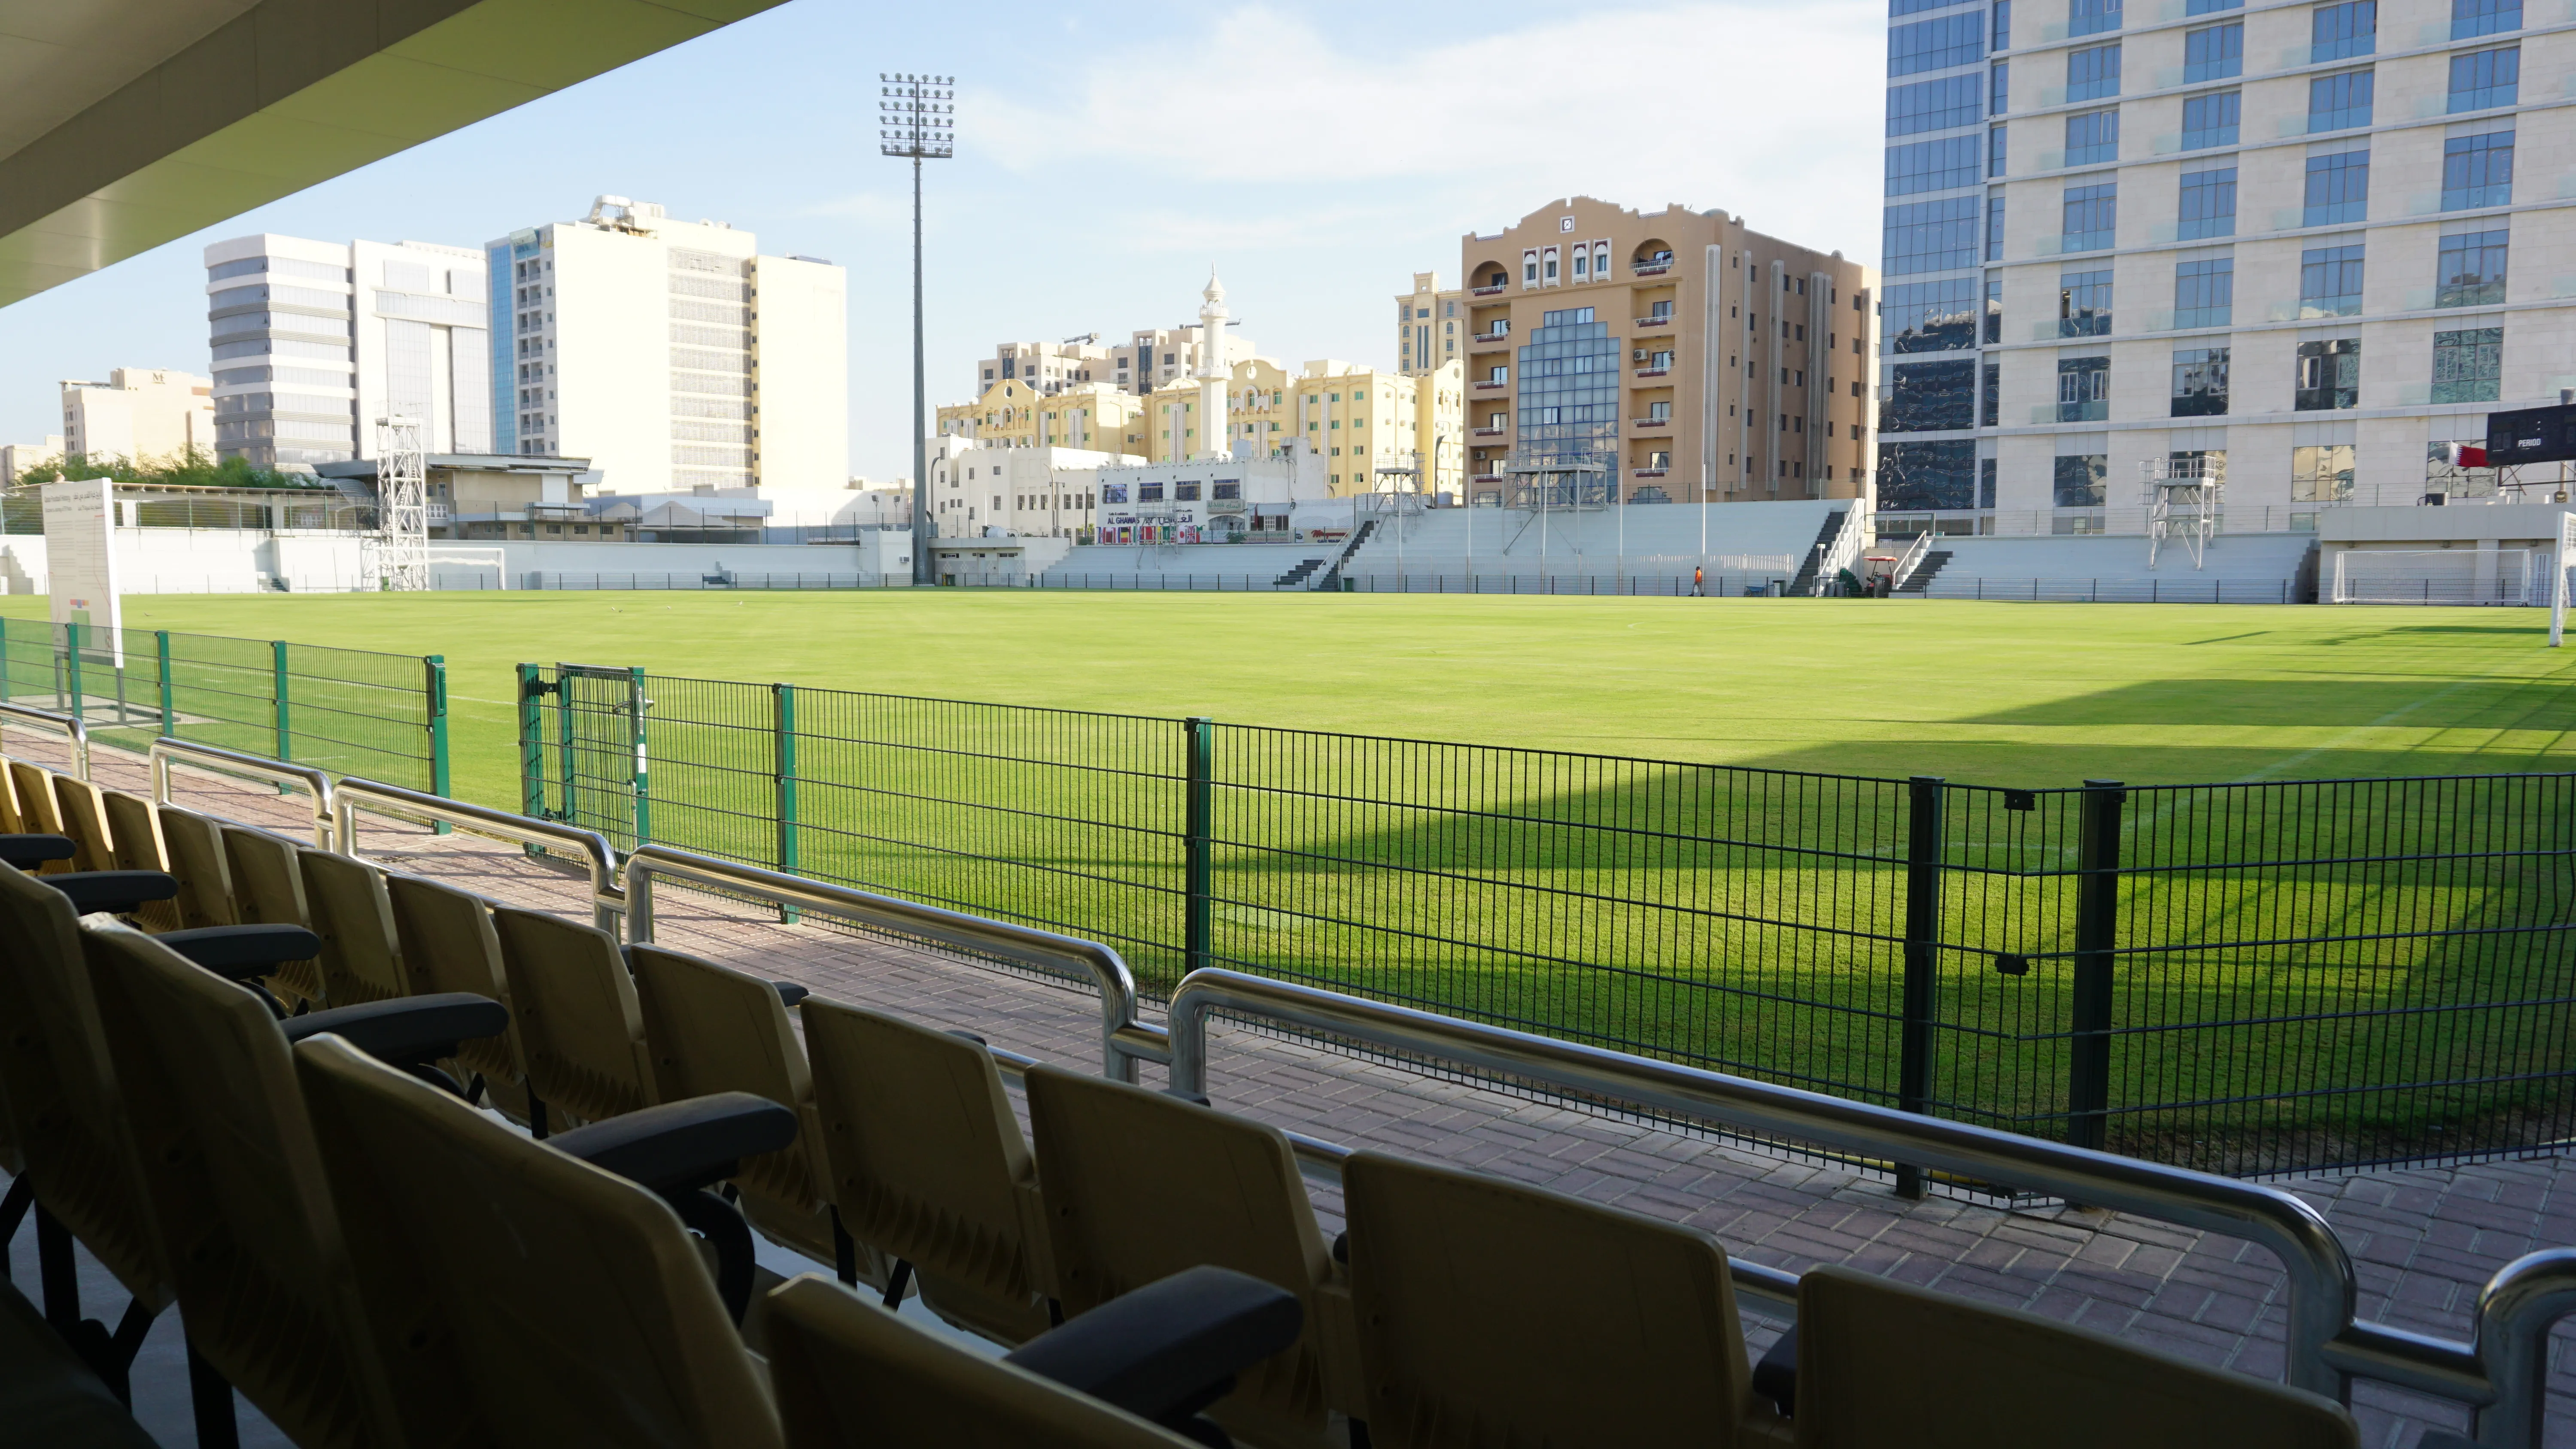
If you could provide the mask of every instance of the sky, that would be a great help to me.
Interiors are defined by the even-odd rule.
[[[975,364],[997,344],[1192,323],[1209,268],[1221,273],[1241,335],[1291,365],[1316,357],[1394,366],[1391,300],[1422,269],[1456,285],[1463,233],[1491,233],[1570,194],[1655,210],[1671,202],[1744,214],[1754,229],[1874,262],[1878,246],[1883,12],[1865,0],[1419,4],[906,5],[795,1],[264,207],[0,311],[0,442],[31,442],[58,431],[58,384],[125,366],[209,370],[202,247],[254,232],[476,246],[521,227],[579,219],[599,193],[663,203],[674,218],[723,220],[756,233],[763,253],[821,255],[850,269],[851,470],[878,481],[910,474],[910,171],[877,153],[877,73],[932,70],[957,76],[957,157],[926,167],[927,360],[931,408],[973,398]]]

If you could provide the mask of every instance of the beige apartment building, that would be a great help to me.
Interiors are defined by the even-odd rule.
[[[1121,342],[1103,343],[1096,332],[1058,342],[1006,342],[997,345],[993,354],[979,362],[976,395],[980,396],[1002,381],[1018,382],[1041,397],[1100,382],[1140,396],[1168,382],[1193,376],[1200,364],[1203,326],[1137,329]],[[1254,344],[1241,336],[1227,335],[1222,352],[1228,364],[1251,359],[1255,354]]]
[[[1466,317],[1463,289],[1442,289],[1438,272],[1414,272],[1412,291],[1395,296],[1397,312],[1396,341],[1400,372],[1413,377],[1429,373],[1448,363],[1464,360],[1462,323]]]
[[[1047,394],[1025,380],[993,383],[974,403],[944,406],[937,410],[937,436],[969,439],[989,448],[1072,447],[1118,454],[1144,455],[1145,400],[1105,383],[1075,383],[1066,390]]]
[[[1874,268],[1750,230],[1741,216],[1674,206],[1650,214],[1576,196],[1539,208],[1497,234],[1462,238],[1467,485],[1471,504],[1525,506],[1543,483],[1562,499],[1619,497],[1629,502],[1720,502],[1864,496],[1869,484],[1876,335]]]
[[[1179,462],[1213,454],[1243,458],[1281,458],[1301,439],[1323,462],[1324,481],[1333,497],[1373,491],[1380,486],[1378,469],[1422,467],[1421,490],[1459,491],[1465,389],[1462,365],[1454,363],[1417,377],[1332,359],[1309,360],[1294,374],[1273,359],[1255,358],[1233,365],[1226,398],[1228,441],[1215,449],[1201,442],[1201,389],[1198,379],[1179,379],[1158,389],[1145,403],[1143,452],[1154,463]]]
[[[112,459],[141,463],[183,458],[193,450],[215,455],[215,428],[211,378],[165,369],[115,368],[105,382],[64,381],[60,386],[64,431],[60,452],[102,462]]]

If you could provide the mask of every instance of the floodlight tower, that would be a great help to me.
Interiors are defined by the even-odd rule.
[[[925,160],[953,158],[953,77],[881,72],[881,154],[911,160],[913,175],[913,317],[914,409],[912,426],[914,459],[913,583],[924,585],[936,583],[929,546],[932,535],[926,437],[926,381],[924,359],[922,213],[922,164]]]
[[[376,419],[378,470],[378,523],[377,572],[381,587],[396,591],[423,591],[429,588],[426,480],[423,420],[412,416],[394,415]]]

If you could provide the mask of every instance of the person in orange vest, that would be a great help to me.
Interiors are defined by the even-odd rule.
[[[1704,566],[1695,566],[1693,578],[1693,597],[1704,597]]]

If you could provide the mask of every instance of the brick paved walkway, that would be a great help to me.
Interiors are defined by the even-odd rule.
[[[1830,1261],[2074,1321],[2209,1362],[2275,1378],[2281,1366],[2284,1279],[2267,1253],[2239,1241],[2100,1210],[2007,1211],[1952,1199],[1898,1200],[1882,1179],[1445,1081],[1223,1025],[1212,1037],[1210,1095],[1222,1107],[1347,1144],[1381,1147],[1474,1167],[1702,1227],[1744,1259],[1793,1270]],[[2325,1213],[2360,1267],[2363,1317],[2464,1339],[2479,1285],[2500,1265],[2533,1248],[2576,1244],[2576,1155],[2448,1168],[2321,1175],[2282,1182]],[[1082,990],[894,943],[811,926],[782,926],[760,910],[657,885],[658,940],[829,995],[984,1034],[994,1045],[1086,1070],[1099,1069],[1096,998]],[[581,881],[504,845],[369,823],[360,844],[372,857],[505,900],[588,919]],[[2364,1383],[2355,1395],[2368,1447],[2404,1449],[2425,1426],[2464,1427],[2465,1415],[2450,1406]],[[2553,1345],[2551,1449],[2576,1449],[2576,1329],[2563,1325]],[[302,829],[279,798],[183,778],[183,802]],[[102,757],[101,783],[139,785],[141,772]],[[1336,1230],[1338,1195],[1318,1187],[1317,1212]],[[1777,1325],[1755,1325],[1755,1351],[1768,1344]]]

